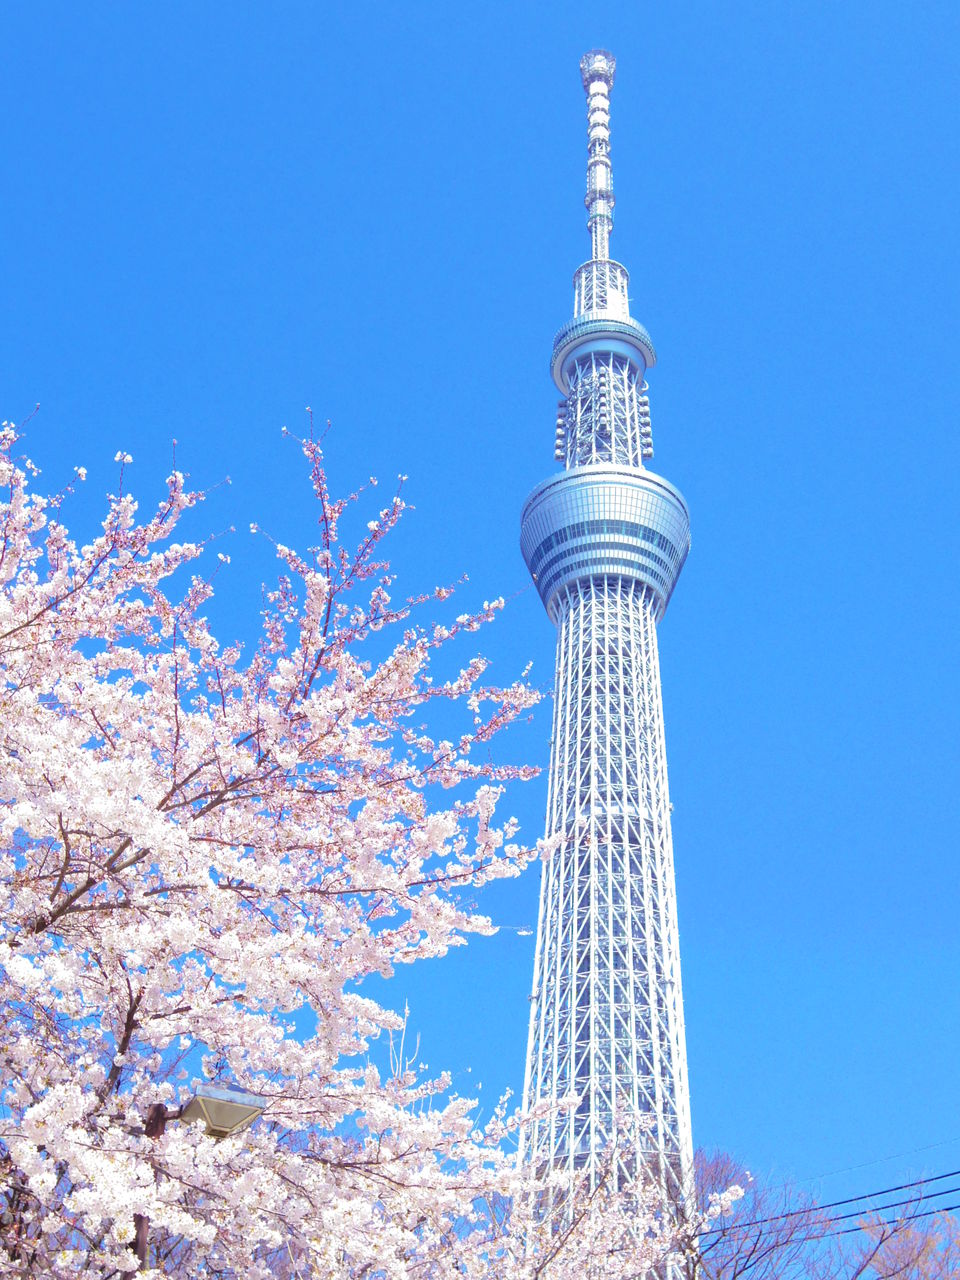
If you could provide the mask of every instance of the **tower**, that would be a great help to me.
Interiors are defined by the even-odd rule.
[[[593,50],[579,64],[588,105],[587,219],[592,255],[574,275],[574,315],[554,339],[550,372],[560,393],[554,456],[565,468],[535,488],[522,510],[521,550],[547,612],[557,628],[556,672],[546,831],[556,842],[542,875],[525,1083],[525,1105],[571,1099],[531,1126],[522,1154],[540,1172],[563,1170],[585,1176],[595,1186],[616,1138],[613,1178],[620,1187],[643,1171],[674,1193],[681,1191],[693,1162],[657,631],[689,549],[689,515],[680,491],[646,466],[653,454],[645,372],[656,360],[649,334],[629,314],[628,271],[608,256],[614,204],[609,138],[609,102],[616,62],[606,51]]]

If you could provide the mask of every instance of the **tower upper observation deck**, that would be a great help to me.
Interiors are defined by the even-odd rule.
[[[556,423],[555,458],[564,463],[565,473],[538,486],[524,508],[521,541],[522,551],[548,612],[554,619],[562,590],[578,581],[606,574],[632,579],[650,589],[659,618],[664,612],[689,548],[689,515],[680,491],[644,466],[654,456],[646,374],[657,358],[648,332],[630,314],[629,275],[625,267],[609,257],[615,203],[610,142],[610,98],[617,63],[609,52],[594,49],[581,58],[580,71],[587,98],[588,146],[585,206],[592,254],[575,272],[573,316],[554,337],[551,373],[561,395]]]

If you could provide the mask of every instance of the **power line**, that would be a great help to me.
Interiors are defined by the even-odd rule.
[[[890,1221],[885,1220],[878,1224],[867,1224],[893,1228],[904,1225],[908,1225],[918,1220],[937,1214],[943,1214],[960,1209],[960,1201],[953,1204],[923,1211],[912,1215],[906,1219]],[[845,1234],[857,1233],[865,1230],[860,1225],[801,1238],[790,1242],[792,1244],[798,1244],[835,1237]]]
[[[910,1198],[870,1208],[862,1208],[839,1215],[834,1215],[824,1219],[820,1225],[829,1225],[852,1218],[861,1217],[868,1213],[879,1214],[890,1209],[903,1207],[912,1204],[918,1204],[924,1201],[960,1192],[960,1184],[945,1189],[941,1191]],[[815,1215],[816,1209],[809,1211]],[[933,1210],[932,1212],[945,1211],[943,1210]]]
[[[871,1167],[894,1160],[936,1149],[946,1145],[951,1145],[960,1141],[960,1134],[951,1138],[917,1147],[903,1152],[892,1154],[852,1166],[848,1166],[798,1180],[802,1183],[816,1182],[826,1178]]]
[[[783,1242],[783,1247],[788,1248],[801,1244],[837,1237],[846,1234],[862,1233],[872,1227],[895,1228],[907,1226],[921,1219],[938,1214],[945,1214],[960,1208],[960,1201],[953,1204],[924,1210],[899,1219],[889,1220],[882,1219],[878,1222],[860,1224],[831,1231],[817,1231],[807,1236],[789,1238]],[[858,1216],[868,1211],[859,1210],[826,1220],[821,1224],[812,1224],[812,1226],[826,1226]],[[883,1206],[871,1212],[879,1213],[884,1210],[918,1202],[911,1199]],[[960,1187],[952,1187],[922,1198],[930,1199],[960,1191]],[[718,1236],[701,1251],[704,1257],[714,1247],[721,1243],[722,1236]]]
[[[743,1223],[733,1223],[725,1227],[717,1227],[701,1234],[705,1236],[723,1234],[732,1231],[797,1217],[856,1203],[863,1200],[874,1199],[901,1191],[960,1176],[960,1169],[950,1172],[923,1178],[889,1188],[866,1193],[818,1206],[786,1212]],[[960,1190],[959,1186],[935,1194],[939,1195],[948,1194],[950,1190]],[[845,1216],[856,1216],[852,1214],[838,1216],[827,1221],[839,1220]],[[880,1208],[899,1207],[895,1203]],[[922,1195],[919,1199],[933,1198],[933,1196]],[[898,1203],[903,1204],[912,1202],[909,1200]]]

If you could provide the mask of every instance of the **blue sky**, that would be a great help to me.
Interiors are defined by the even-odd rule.
[[[413,510],[392,543],[402,586],[414,591],[469,574],[463,604],[503,594],[512,604],[482,645],[505,680],[531,660],[539,683],[552,683],[553,631],[527,581],[516,543],[523,497],[551,468],[555,396],[546,369],[552,335],[571,312],[570,275],[588,253],[582,206],[586,128],[577,59],[596,44],[617,54],[612,147],[618,204],[613,251],[631,270],[634,315],[649,328],[661,358],[650,378],[656,467],[684,491],[693,515],[693,549],[661,632],[695,1141],[731,1150],[755,1168],[800,1179],[866,1164],[822,1183],[826,1199],[960,1163],[960,939],[958,935],[958,446],[954,365],[958,306],[955,56],[960,16],[955,4],[627,4],[401,5],[207,4],[7,6],[1,18],[6,162],[1,218],[6,302],[0,322],[0,415],[19,421],[39,402],[28,445],[53,486],[82,462],[90,475],[76,519],[91,520],[123,447],[136,458],[128,479],[145,500],[157,494],[176,436],[179,461],[200,485],[231,476],[204,510],[206,527],[262,525],[284,542],[308,541],[313,513],[298,457],[279,430],[304,428],[304,405],[333,422],[327,449],[334,488],[405,471]],[[397,979],[431,1068],[451,1067],[463,1092],[482,1079],[484,1102],[522,1081],[533,940],[507,931]],[[266,545],[238,532],[216,617],[225,634],[249,635],[271,562]],[[486,905],[505,924],[535,924],[536,875],[493,893]],[[510,746],[516,758],[547,762],[548,708]],[[542,829],[544,778],[511,799],[531,838]]]

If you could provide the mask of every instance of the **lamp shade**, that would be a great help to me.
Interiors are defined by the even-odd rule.
[[[198,1088],[196,1093],[183,1108],[182,1118],[189,1122],[199,1121],[204,1123],[209,1134],[214,1137],[221,1138],[236,1132],[251,1123],[262,1113],[266,1105],[265,1097],[237,1089],[221,1086],[205,1085]]]

